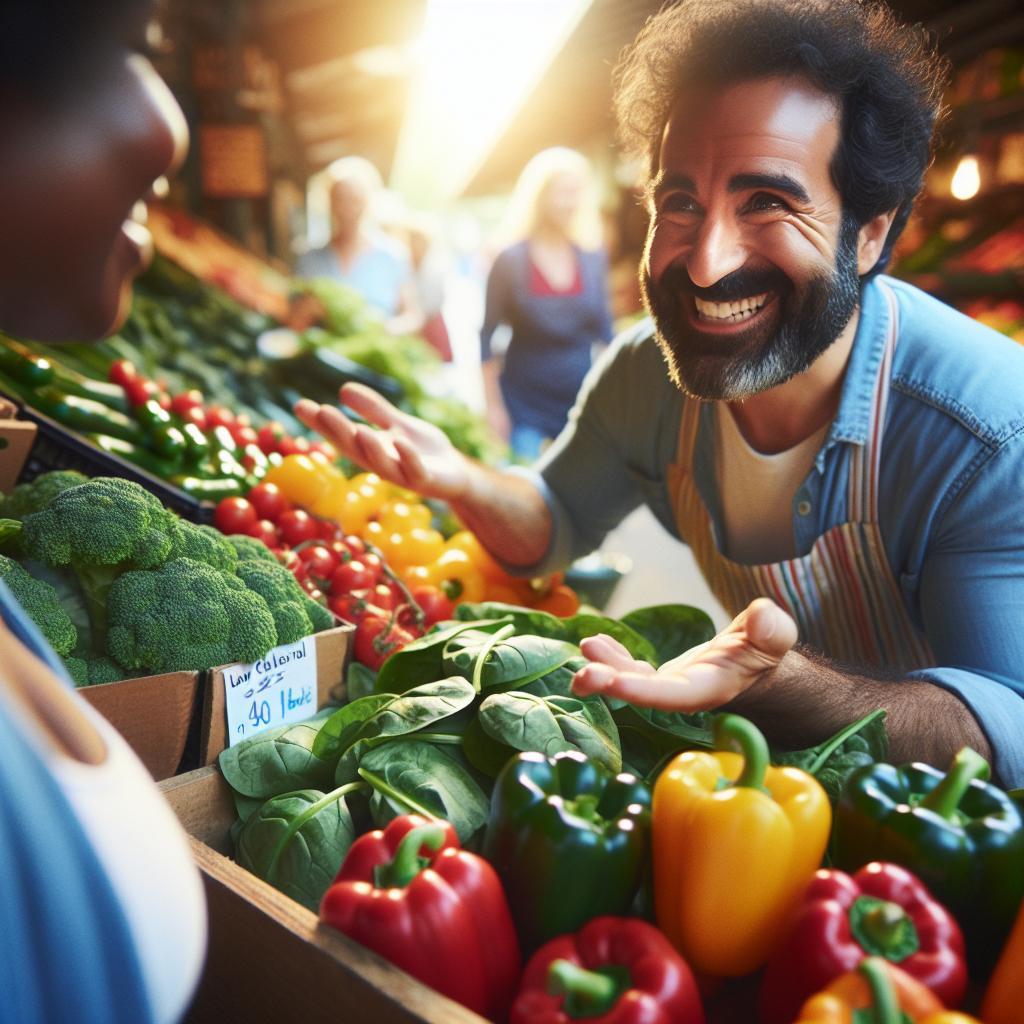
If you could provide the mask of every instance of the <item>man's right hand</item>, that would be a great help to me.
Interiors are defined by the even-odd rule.
[[[339,393],[340,402],[367,423],[359,423],[348,417],[337,406],[320,404],[304,398],[294,405],[295,415],[307,426],[323,435],[349,460],[391,482],[425,496],[456,502],[466,494],[472,470],[471,464],[439,428],[399,410],[376,392],[363,385],[351,383],[343,386]]]

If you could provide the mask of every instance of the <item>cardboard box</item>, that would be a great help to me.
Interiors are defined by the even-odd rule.
[[[317,708],[309,710],[311,714],[331,701],[340,702],[344,696],[344,677],[355,627],[347,623],[342,623],[334,628],[315,634],[317,669]],[[208,671],[203,693],[198,766],[211,765],[228,745],[228,734],[224,685],[224,666]]]
[[[203,875],[210,925],[208,957],[200,986],[187,1020],[188,1024],[224,1024],[229,1021],[244,1021],[248,1024],[299,1022],[306,1024],[414,1024],[485,1024],[482,1018],[444,997],[333,929],[321,925],[315,915],[225,857],[230,850],[229,830],[236,816],[229,788],[216,768],[205,767],[163,782],[159,787],[191,836],[192,852]]]
[[[118,730],[156,780],[160,780],[175,775],[184,753],[191,723],[198,707],[198,695],[201,691],[202,673],[195,671],[179,671],[80,688],[78,692]]]

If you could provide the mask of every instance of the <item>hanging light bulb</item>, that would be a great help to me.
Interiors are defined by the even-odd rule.
[[[979,192],[981,183],[979,163],[977,156],[968,153],[961,158],[953,175],[951,183],[951,193],[954,198],[963,201],[971,199]]]

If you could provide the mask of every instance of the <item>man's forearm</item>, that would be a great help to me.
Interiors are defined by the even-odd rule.
[[[864,714],[880,707],[887,711],[886,726],[890,741],[890,758],[895,764],[918,760],[945,768],[956,751],[966,744],[991,761],[992,753],[988,740],[972,713],[955,694],[924,681],[901,679],[885,680],[840,670],[815,654],[793,649],[773,672],[730,703],[728,708],[751,718],[775,744],[792,749],[815,745]]]
[[[474,463],[463,496],[450,502],[454,512],[496,558],[512,566],[529,566],[539,561],[548,551],[552,526],[550,513],[542,495],[527,479],[488,468]]]

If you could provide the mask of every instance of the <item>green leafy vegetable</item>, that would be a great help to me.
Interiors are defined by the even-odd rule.
[[[711,639],[715,634],[714,624],[706,613],[694,607],[680,604],[666,604],[637,609],[622,617],[621,622],[642,636],[653,646],[655,655],[653,659],[646,659],[657,667],[698,645]]]

